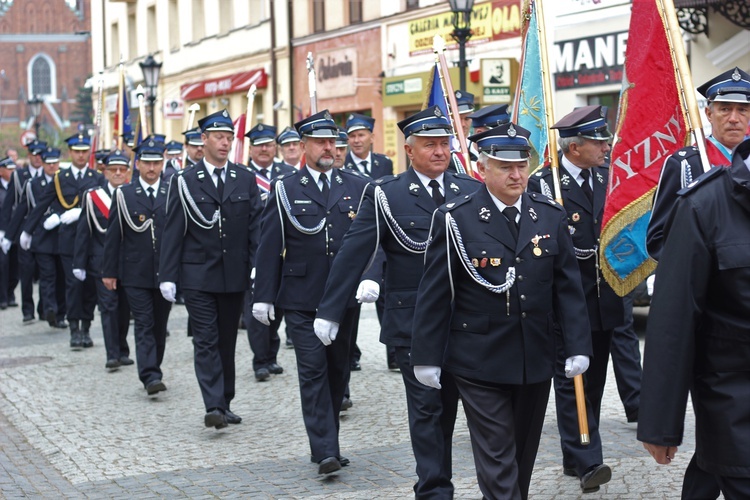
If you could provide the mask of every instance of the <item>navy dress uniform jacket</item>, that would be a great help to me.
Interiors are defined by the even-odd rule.
[[[83,195],[89,189],[99,187],[106,183],[104,176],[100,173],[88,168],[82,169],[83,177],[80,181],[76,180],[70,168],[58,170],[57,175],[60,186],[60,192],[67,205],[78,199],[74,207],[81,207]],[[69,209],[64,208],[57,193],[54,178],[37,200],[37,205],[29,214],[23,226],[23,230],[31,234],[34,229],[47,216],[52,213],[61,215]],[[59,224],[59,250],[61,255],[73,255],[75,242],[76,224]]]
[[[567,216],[567,226],[572,236],[574,247],[583,250],[598,248],[608,180],[608,167],[594,167],[590,169],[593,187],[593,208],[581,187],[566,169],[560,166],[560,177],[563,203]],[[601,277],[596,268],[596,258],[593,256],[586,259],[578,259],[588,310],[589,320],[592,330],[610,330],[623,324],[624,312],[623,301]],[[551,168],[543,167],[530,176],[527,191],[547,194],[542,188],[542,180],[551,190],[553,186]]]
[[[43,224],[35,224],[30,232],[26,228],[26,223],[29,214],[35,210],[29,195],[29,190],[38,208],[38,200],[51,190],[54,191],[54,186],[52,182],[48,182],[45,174],[41,174],[27,183],[21,202],[13,212],[6,236],[10,241],[16,241],[22,232],[21,227],[32,236],[31,246],[29,250],[33,253],[40,253],[54,255],[60,254],[58,233],[61,226],[56,227],[51,230],[44,229]],[[52,208],[40,212],[40,216],[48,217],[52,212]]]
[[[226,167],[223,196],[220,200],[215,184],[202,160],[194,166],[184,170],[172,177],[169,192],[167,223],[162,246],[162,256],[160,282],[179,283],[182,290],[197,290],[210,293],[224,293],[241,292],[249,289],[250,276],[259,239],[259,223],[261,207],[260,197],[254,174],[246,167],[229,162]],[[183,205],[179,192],[179,179],[183,180],[197,208],[206,220],[211,220],[216,210],[220,209],[220,220],[210,229],[199,228],[193,220],[196,216],[191,207]]]
[[[372,164],[367,166],[370,172],[369,176],[373,179],[378,179],[386,176],[393,175],[393,167],[392,160],[388,157],[384,155],[372,152],[371,155],[371,160]],[[347,154],[344,168],[348,170],[353,170],[361,173],[353,157],[353,153],[350,150]]]
[[[87,198],[91,196],[91,189],[84,196],[82,213],[77,224],[73,261],[73,269],[83,269],[97,277],[102,277],[105,236],[109,221],[95,204],[89,204]],[[102,187],[114,202],[114,193],[109,190],[109,186]],[[101,233],[91,219],[96,219],[98,225],[106,231]]]
[[[523,193],[517,243],[510,231],[507,220],[493,202],[486,186],[454,203],[448,203],[435,212],[432,231],[433,239],[426,252],[424,276],[419,288],[414,318],[411,358],[411,365],[439,366],[459,377],[497,384],[534,384],[550,380],[554,376],[556,356],[555,320],[559,320],[566,355],[592,355],[591,339],[580,276],[564,210],[558,204],[543,195],[532,193]],[[457,224],[469,259],[475,259],[481,267],[473,267],[483,278],[495,285],[505,284],[508,267],[515,267],[516,279],[510,290],[510,305],[508,310],[506,293],[497,294],[476,283],[464,268],[451,241],[449,253],[446,247],[446,216],[449,212]],[[540,235],[536,253],[532,239]],[[451,281],[455,291],[455,298],[451,297]]]
[[[150,289],[159,288],[159,260],[166,220],[165,208],[167,196],[167,183],[161,181],[156,189],[156,196],[152,207],[152,201],[139,182],[124,185],[115,190],[122,193],[128,210],[127,214],[135,225],[142,226],[149,218],[153,220],[153,238],[151,228],[141,232],[134,231],[125,220],[126,213],[121,214],[117,201],[113,202],[109,216],[109,224],[105,239],[103,277],[120,279],[121,286]]]
[[[696,425],[696,456],[699,467],[711,474],[750,479],[750,407],[748,403],[750,358],[750,207],[750,166],[746,163],[750,150],[750,140],[737,147],[731,169],[713,169],[701,177],[694,187],[683,190],[665,228],[669,234],[664,247],[649,315],[637,437],[640,441],[666,446],[677,446],[682,443],[688,392],[692,395]]]
[[[416,242],[425,242],[428,238],[432,216],[436,206],[431,194],[422,184],[412,167],[405,172],[396,176],[379,179],[367,187],[356,217],[344,239],[341,250],[335,260],[326,284],[325,296],[318,309],[318,317],[340,322],[346,311],[346,304],[354,295],[361,276],[376,249],[378,239],[388,261],[385,278],[385,308],[381,330],[380,341],[387,345],[407,347],[411,345],[412,322],[418,287],[421,279],[424,265],[424,253],[406,250],[389,229],[384,214],[380,213],[376,224],[374,193],[376,186],[380,187],[387,198],[393,216],[407,237]],[[481,183],[465,175],[446,172],[443,178],[446,202],[450,202],[460,196],[471,193],[481,187]]]
[[[356,214],[363,191],[369,179],[357,173],[342,169],[330,169],[330,189],[328,201],[324,201],[322,192],[305,167],[291,174],[281,177],[273,181],[270,194],[262,216],[262,238],[259,246],[254,301],[258,303],[272,303],[283,309],[306,311],[315,311],[322,297],[326,281],[334,258],[338,254],[344,236]],[[290,213],[304,228],[315,228],[325,217],[326,221],[321,231],[313,235],[304,234],[293,226],[284,208],[277,206],[276,183],[283,183],[288,197]],[[356,304],[353,293],[345,302],[346,307],[352,307]]]
[[[19,204],[24,194],[24,189],[27,181],[32,177],[29,168],[24,168],[16,168],[11,175],[7,194],[2,203],[0,210],[0,231],[7,231],[11,221],[12,213]]]

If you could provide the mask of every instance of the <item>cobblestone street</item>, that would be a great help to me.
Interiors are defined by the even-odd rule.
[[[309,449],[302,421],[293,349],[281,349],[279,361],[286,371],[261,384],[254,380],[247,337],[241,331],[237,351],[237,395],[231,409],[244,418],[242,423],[220,431],[203,427],[203,407],[193,369],[191,340],[186,336],[186,312],[184,306],[173,307],[163,372],[168,391],[150,399],[140,384],[135,366],[123,367],[111,373],[104,369],[105,356],[98,318],[93,327],[94,348],[74,353],[68,348],[69,332],[50,329],[44,321],[22,326],[18,308],[0,311],[0,493],[1,497],[173,498],[342,498],[353,499],[410,498],[416,476],[408,435],[403,385],[399,374],[386,370],[385,349],[377,340],[378,328],[374,307],[364,306],[359,337],[363,370],[352,374],[351,390],[354,406],[341,417],[341,450],[352,464],[326,479],[317,476],[317,466],[310,463]],[[601,425],[605,460],[613,469],[612,482],[584,498],[638,499],[679,498],[683,471],[693,451],[693,414],[685,424],[689,434],[671,467],[657,466],[635,439],[635,424],[627,424],[610,368]],[[563,476],[553,401],[551,397],[531,489],[533,499],[567,499],[581,497],[578,480]],[[457,498],[482,498],[476,483],[468,431],[461,411],[454,438],[454,480]],[[637,324],[642,330],[645,312],[638,309]],[[131,324],[130,345],[134,349]]]

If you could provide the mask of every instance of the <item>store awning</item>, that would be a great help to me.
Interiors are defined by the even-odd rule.
[[[245,92],[254,84],[259,88],[266,88],[268,83],[267,75],[264,69],[255,69],[249,71],[212,79],[205,80],[194,83],[183,84],[180,88],[180,94],[183,101],[193,101],[204,98],[208,98],[227,94]]]

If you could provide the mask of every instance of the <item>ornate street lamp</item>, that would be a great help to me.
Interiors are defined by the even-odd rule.
[[[139,63],[143,74],[145,85],[148,90],[148,97],[151,120],[151,132],[155,134],[155,114],[154,110],[157,90],[162,63],[158,62],[149,54],[148,57],[143,61]]]
[[[37,95],[35,95],[27,101],[28,106],[29,105],[31,112],[34,117],[34,122],[35,132],[37,140],[39,140],[40,118],[42,107],[44,100]]]
[[[467,64],[465,51],[466,43],[472,34],[471,29],[471,15],[474,3],[474,0],[449,0],[450,8],[454,15],[453,20],[454,29],[452,33],[453,38],[459,43],[459,64],[460,86],[460,91],[466,91],[466,70]]]

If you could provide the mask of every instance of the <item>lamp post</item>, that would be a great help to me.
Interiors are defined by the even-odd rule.
[[[155,114],[154,110],[156,99],[157,86],[158,84],[162,63],[157,62],[150,54],[144,61],[139,63],[142,70],[145,84],[148,90],[148,97],[151,119],[151,132],[155,134]]]
[[[35,132],[37,140],[41,138],[39,136],[40,124],[40,116],[43,102],[45,101],[35,94],[32,98],[27,101],[28,104],[34,117],[34,122]]]
[[[466,52],[465,54],[466,43],[472,34],[471,29],[471,16],[474,0],[449,0],[450,7],[454,15],[453,20],[454,29],[452,33],[453,38],[459,43],[459,64],[460,86],[460,91],[466,91]]]

